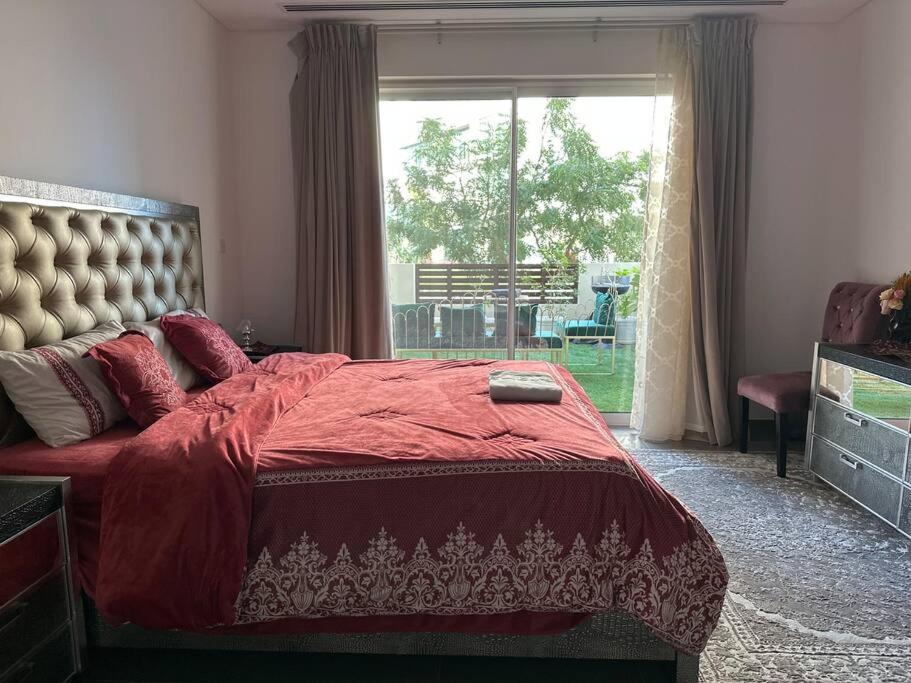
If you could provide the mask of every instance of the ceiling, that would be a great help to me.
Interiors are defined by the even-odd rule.
[[[675,19],[686,18],[698,13],[753,13],[768,22],[837,22],[870,0],[787,0],[783,6],[723,6],[714,0],[714,4],[659,7],[603,7],[603,0],[598,7],[579,7],[551,9],[531,9],[399,10],[389,11],[336,9],[330,12],[287,13],[281,8],[282,2],[294,2],[301,5],[325,5],[345,6],[383,3],[385,0],[196,0],[200,5],[230,30],[290,30],[309,20],[344,20],[370,21],[380,24],[387,22],[482,21],[499,21],[573,19],[636,20]],[[615,0],[629,6],[636,0]],[[396,0],[397,3],[406,3],[410,0]]]

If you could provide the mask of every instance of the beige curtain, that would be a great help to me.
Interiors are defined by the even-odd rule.
[[[299,58],[297,77],[291,91],[292,143],[298,240],[295,341],[311,352],[342,352],[357,358],[383,358],[391,356],[391,333],[386,274],[386,257],[378,128],[378,93],[375,27],[369,26],[320,24],[307,26],[288,45]]]
[[[694,56],[694,133],[695,183],[692,217],[691,267],[693,307],[693,383],[697,410],[710,443],[725,445],[732,441],[731,414],[736,396],[735,383],[743,367],[746,249],[747,243],[752,122],[753,59],[752,45],[756,22],[752,17],[697,19],[689,30],[689,40]]]
[[[635,381],[631,424],[647,440],[679,440],[684,435],[691,352],[691,292],[690,269],[691,219],[693,195],[693,163],[692,52],[685,27],[662,30],[660,40],[654,128],[638,306]]]

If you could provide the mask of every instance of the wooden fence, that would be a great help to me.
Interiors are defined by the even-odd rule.
[[[418,303],[446,301],[465,301],[476,300],[497,290],[505,292],[508,286],[508,266],[504,264],[415,264],[415,283],[416,299]],[[541,304],[547,303],[562,304],[573,304],[578,302],[578,266],[548,266],[544,264],[518,264],[516,268],[516,284],[524,303]]]

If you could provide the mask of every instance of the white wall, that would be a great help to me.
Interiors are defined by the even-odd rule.
[[[240,285],[233,260],[237,253],[232,231],[227,124],[230,120],[226,74],[222,67],[228,32],[192,0],[83,0],[79,2],[0,0],[2,23],[0,62],[3,67],[3,94],[0,98],[0,174],[193,204],[200,207],[208,309],[231,330],[240,314]],[[227,253],[218,253],[222,239]]]
[[[828,289],[841,279],[884,284],[911,266],[908,245],[911,235],[907,199],[911,182],[911,41],[911,3],[906,0],[873,0],[837,25],[762,25],[756,45],[756,127],[748,288],[751,300],[747,340],[748,371],[759,372],[808,368],[813,340],[818,338]]]
[[[598,32],[597,39],[589,32],[569,31],[444,33],[438,44],[436,33],[380,34],[378,46],[379,75],[387,77],[428,78],[495,76],[589,76],[654,74],[657,54],[657,32],[650,30],[606,30]]]
[[[251,319],[257,330],[256,337],[272,343],[290,343],[294,316],[296,281],[296,240],[293,193],[289,92],[296,73],[296,58],[286,45],[294,33],[280,32],[244,32],[231,34],[228,67],[232,76],[231,109],[233,113],[232,141],[235,162],[233,177],[236,215],[242,256],[239,269],[244,284],[241,303],[245,317]]]
[[[820,335],[824,306],[832,284],[855,277],[851,250],[843,248],[846,227],[853,222],[849,169],[856,163],[851,133],[857,122],[851,86],[851,43],[838,26],[826,24],[761,24],[755,42],[754,136],[750,230],[748,247],[746,319],[746,373],[754,373],[810,369],[813,343]]]
[[[843,99],[854,97],[859,105],[859,120],[857,128],[857,157],[855,181],[858,219],[851,246],[857,276],[867,281],[888,282],[898,274],[911,268],[911,213],[908,206],[911,193],[911,33],[911,3],[906,0],[874,0],[847,20],[848,26],[858,34],[858,89],[853,93],[838,92]]]

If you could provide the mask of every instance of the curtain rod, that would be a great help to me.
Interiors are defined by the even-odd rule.
[[[520,32],[566,30],[571,31],[577,30],[596,31],[673,28],[687,25],[687,20],[607,20],[596,18],[594,19],[507,21],[450,21],[385,23],[374,22],[379,33],[442,33],[465,32]]]

